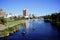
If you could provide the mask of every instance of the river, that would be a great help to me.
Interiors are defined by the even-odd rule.
[[[24,26],[20,26],[20,28],[18,32],[16,32],[13,34],[5,38],[0,38],[0,40],[4,40],[2,39],[7,40],[59,40],[60,38],[60,34],[57,29],[58,28],[56,28],[48,22],[44,22],[43,20],[28,20],[30,21],[26,20],[25,21],[24,25],[25,24]]]

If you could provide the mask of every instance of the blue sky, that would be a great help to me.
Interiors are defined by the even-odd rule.
[[[18,14],[23,14],[23,10],[26,9],[28,9],[29,13],[30,14],[34,14],[39,16],[51,14],[55,12],[60,12],[60,0],[0,0],[0,9],[2,9],[6,11],[6,13],[11,13],[15,14],[13,13]]]

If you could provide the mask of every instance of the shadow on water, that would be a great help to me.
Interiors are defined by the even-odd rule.
[[[1,37],[0,40],[7,40],[7,37]]]
[[[48,21],[46,22],[47,21],[43,21],[46,23],[50,23],[51,27],[55,30],[57,31],[58,35],[55,37],[60,40],[60,26],[59,26],[56,24],[54,24]]]

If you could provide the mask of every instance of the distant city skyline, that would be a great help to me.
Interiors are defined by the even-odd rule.
[[[24,9],[28,9],[29,13],[28,11],[28,14],[33,14],[37,16],[42,16],[50,14],[57,12],[60,12],[60,0],[0,0],[0,9],[4,9],[2,10],[6,11],[7,14],[11,13],[19,15],[23,15],[23,11]]]

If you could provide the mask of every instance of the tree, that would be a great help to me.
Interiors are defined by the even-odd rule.
[[[2,17],[0,17],[0,21],[3,25],[4,24],[7,22],[6,18]]]
[[[12,18],[15,20],[17,20],[17,17],[15,16]]]

